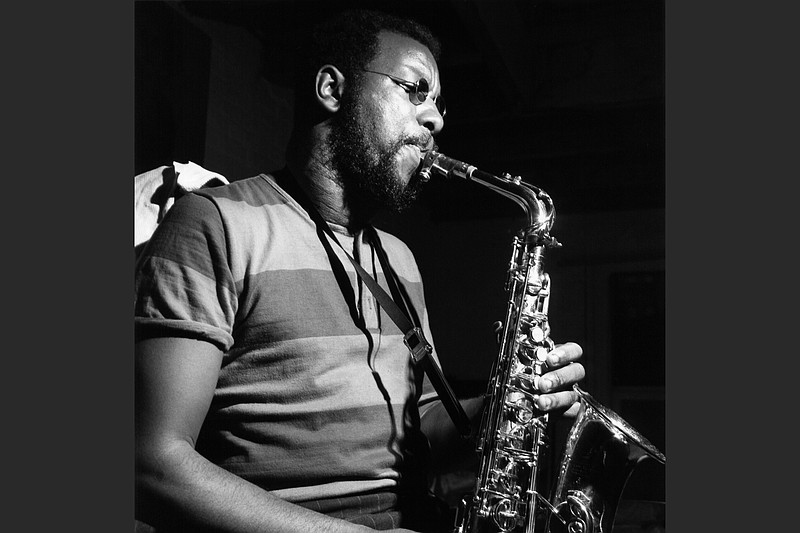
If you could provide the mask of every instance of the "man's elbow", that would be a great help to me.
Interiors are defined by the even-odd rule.
[[[185,474],[197,453],[194,448],[194,444],[189,438],[147,437],[136,437],[135,448],[135,478],[137,486],[143,488],[165,484],[177,483]]]
[[[174,506],[173,499],[180,493],[181,479],[185,479],[183,472],[190,462],[190,454],[195,454],[194,448],[186,441],[161,442],[150,439],[137,439],[135,450],[134,478],[135,484],[135,513],[136,519],[155,525],[162,521],[172,514]]]

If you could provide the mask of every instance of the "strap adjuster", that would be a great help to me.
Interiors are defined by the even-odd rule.
[[[423,332],[419,327],[415,327],[407,332],[404,336],[404,343],[408,348],[410,350],[413,361],[417,363],[425,357],[432,353],[433,349],[432,347],[425,338]]]

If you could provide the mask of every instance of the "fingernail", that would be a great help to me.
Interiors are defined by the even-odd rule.
[[[541,382],[541,386],[542,390],[544,390],[549,391],[553,384],[551,380],[547,379],[542,379]]]

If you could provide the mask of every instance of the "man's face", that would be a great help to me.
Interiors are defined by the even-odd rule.
[[[418,195],[421,185],[416,173],[425,151],[433,147],[433,136],[443,128],[443,120],[432,100],[441,92],[438,68],[429,50],[415,40],[394,33],[384,32],[379,35],[380,48],[376,56],[366,69],[391,75],[414,83],[421,78],[428,80],[430,87],[428,98],[419,105],[413,104],[406,90],[386,76],[369,72],[363,73],[364,80],[360,87],[347,86],[342,96],[341,105],[332,122],[332,149],[333,161],[346,188],[347,193],[353,200],[366,202],[373,207],[399,211],[409,206]]]

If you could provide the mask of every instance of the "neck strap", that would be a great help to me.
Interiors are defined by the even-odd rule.
[[[452,420],[462,437],[468,437],[471,432],[470,423],[467,416],[436,361],[432,356],[433,348],[425,337],[417,314],[408,312],[414,308],[410,304],[399,280],[390,265],[377,233],[371,225],[367,227],[370,241],[374,246],[394,299],[387,293],[351,255],[341,244],[335,234],[299,185],[293,178],[287,168],[279,173],[280,184],[306,211],[319,228],[339,246],[353,265],[358,275],[373,294],[382,308],[404,334],[404,341],[410,352],[414,364],[421,365],[438,394]],[[415,320],[413,324],[409,315]],[[332,260],[335,256],[329,254]]]

